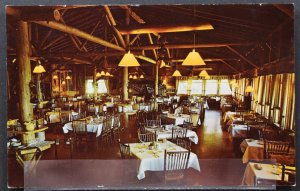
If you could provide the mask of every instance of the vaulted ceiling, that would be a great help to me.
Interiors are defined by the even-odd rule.
[[[240,73],[247,70],[262,68],[266,64],[282,59],[293,60],[293,30],[293,7],[289,5],[277,5],[265,4],[259,5],[245,4],[243,5],[152,5],[130,6],[125,5],[119,6],[67,6],[47,7],[43,6],[27,7],[7,7],[7,50],[9,62],[15,58],[16,46],[17,19],[27,20],[25,16],[29,14],[30,30],[30,38],[33,60],[42,58],[49,64],[86,64],[90,66],[103,66],[104,55],[108,58],[106,67],[111,68],[113,73],[117,71],[117,66],[125,51],[129,49],[137,55],[142,69],[145,73],[152,74],[153,63],[158,60],[159,40],[164,39],[166,50],[165,60],[170,63],[171,68],[160,69],[161,75],[170,75],[176,67],[182,71],[183,75],[198,75],[199,69],[181,66],[181,62],[194,47],[201,55],[206,62],[206,67],[212,68],[210,74],[221,75],[230,75]],[[214,29],[208,30],[190,30],[179,32],[161,32],[162,27],[187,26],[194,26],[200,23],[210,24]],[[39,19],[32,15],[56,10],[60,16],[58,21],[50,21]],[[152,33],[130,34],[128,39],[131,44],[126,46],[126,37],[125,32],[133,28],[137,29],[152,25]],[[65,24],[72,32],[61,29]],[[126,12],[130,14],[129,23],[126,17]],[[82,31],[86,36],[76,35]],[[101,43],[99,39],[105,41],[105,45]]]

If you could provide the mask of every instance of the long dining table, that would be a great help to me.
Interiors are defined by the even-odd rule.
[[[164,169],[164,152],[165,150],[170,151],[185,151],[187,150],[171,142],[167,141],[166,142],[158,141],[157,143],[158,147],[159,148],[150,150],[149,147],[150,142],[138,143],[131,143],[129,144],[131,155],[138,159],[139,161],[137,176],[138,179],[140,180],[145,178],[145,171],[163,171]],[[199,161],[196,154],[192,152],[191,151],[188,164],[188,168],[193,168],[198,171],[200,171],[200,166]]]
[[[87,119],[87,132],[91,132],[96,133],[96,137],[100,136],[102,131],[103,125],[103,120],[99,119],[100,120],[90,120],[92,118],[86,118],[89,119],[88,121]],[[62,128],[64,133],[66,134],[70,131],[73,131],[72,124],[72,122],[68,122],[67,124],[66,122]]]
[[[161,139],[171,139],[172,137],[172,129],[181,129],[183,128],[175,125],[165,125],[166,128],[165,129],[160,127],[146,127],[145,129],[150,132],[155,133],[156,133],[158,137],[156,138]],[[198,142],[198,137],[195,131],[189,130],[188,128],[186,137],[188,137],[193,143],[197,144]]]

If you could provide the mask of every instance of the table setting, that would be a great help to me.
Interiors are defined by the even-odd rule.
[[[153,143],[152,142],[138,143],[131,143],[129,144],[130,150],[132,155],[138,159],[139,159],[140,163],[139,164],[137,178],[140,180],[145,178],[145,171],[163,171],[164,163],[164,152],[165,150],[172,151],[185,151],[187,150],[169,141],[164,140]],[[191,152],[189,161],[188,166],[197,170],[200,171],[200,167],[198,158],[197,158],[196,154]]]

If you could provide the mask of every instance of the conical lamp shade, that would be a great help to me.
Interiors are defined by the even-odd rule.
[[[53,74],[53,79],[58,79],[58,77],[56,73],[54,76]]]
[[[144,77],[143,73],[140,77],[142,80]]]
[[[173,74],[172,76],[174,77],[178,77],[182,75],[181,74],[177,69]]]
[[[35,67],[33,71],[33,73],[42,73],[46,72],[44,68],[41,64],[39,64],[36,66]]]
[[[196,53],[194,48],[193,51],[189,53],[185,60],[183,61],[182,65],[185,66],[193,66],[206,65],[204,61],[198,52],[197,51]]]
[[[123,67],[133,67],[140,66],[140,65],[134,55],[133,54],[129,52],[124,55],[118,66]]]
[[[137,76],[135,75],[134,74],[133,79],[137,79]]]
[[[167,65],[164,61],[163,59],[161,62],[160,68],[164,68],[163,67],[169,68],[170,66],[171,65]]]
[[[63,80],[61,84],[64,85],[67,83],[64,81]]]
[[[106,75],[104,71],[102,70],[100,74],[101,74],[102,77],[102,75],[105,76]]]
[[[108,72],[106,72],[105,76],[110,76],[110,73]]]
[[[208,74],[206,77],[205,75],[205,79],[208,80],[211,78]]]
[[[129,78],[132,79],[134,77],[131,75],[129,75]]]
[[[254,90],[252,86],[248,85],[245,90],[245,92],[249,92],[247,93],[252,92],[254,91]]]
[[[96,77],[101,77],[101,73],[99,72],[97,72],[96,75]]]
[[[68,80],[72,79],[71,78],[69,75],[65,78]]]
[[[204,77],[209,76],[206,70],[202,70],[199,75],[200,77]]]

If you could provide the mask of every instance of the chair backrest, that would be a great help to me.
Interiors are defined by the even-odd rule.
[[[183,128],[189,129],[192,130],[193,128],[193,123],[191,122],[184,121],[183,124]]]
[[[289,152],[290,147],[290,143],[289,142],[275,141],[264,140],[264,150],[265,158],[268,159],[269,159],[271,154],[278,155],[287,155]]]
[[[150,120],[146,119],[146,126],[150,127],[155,126],[160,127],[161,125],[161,120],[157,119],[154,120]]]
[[[72,122],[72,126],[73,130],[75,133],[82,132],[87,132],[87,124],[86,120],[73,120]]]
[[[169,174],[174,174],[172,173],[180,174],[184,174],[184,170],[186,170],[187,169],[190,155],[190,150],[186,151],[169,151],[165,150],[164,157],[164,168],[165,176]]]
[[[121,143],[119,138],[118,141],[121,157],[123,159],[130,159],[131,157],[130,152],[130,148],[128,144]]]
[[[185,128],[172,128],[172,142],[176,143],[176,139],[179,138],[186,138],[187,133],[187,129]]]
[[[70,121],[70,116],[71,114],[66,112],[62,112],[60,116],[60,121],[63,125],[64,124]]]
[[[191,148],[191,141],[189,139],[183,138],[177,138],[176,143],[177,145],[188,150],[192,149]]]
[[[140,142],[150,142],[157,141],[157,137],[156,133],[141,133],[139,130],[138,133],[138,138]]]
[[[261,132],[262,135],[261,135],[263,139],[267,140],[271,140],[275,141],[278,140],[278,131],[269,127],[267,127],[267,126],[263,128]]]

